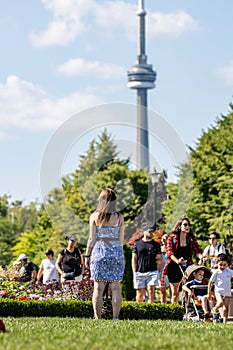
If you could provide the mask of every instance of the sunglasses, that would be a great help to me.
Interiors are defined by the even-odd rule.
[[[183,223],[183,226],[188,227],[186,226],[190,226],[191,225],[187,223]]]

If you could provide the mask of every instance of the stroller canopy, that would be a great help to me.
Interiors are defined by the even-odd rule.
[[[212,273],[211,273],[210,269],[203,265],[198,265],[194,264],[189,266],[188,266],[184,273],[184,278],[185,276],[186,281],[190,281],[194,279],[193,272],[200,270],[200,269],[205,271],[204,279],[205,279],[209,280],[210,277]]]

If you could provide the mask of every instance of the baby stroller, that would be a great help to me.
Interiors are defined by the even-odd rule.
[[[204,321],[204,312],[203,310],[201,301],[199,300],[195,297],[190,297],[186,291],[183,291],[182,301],[185,308],[185,311],[184,320],[189,321],[195,322]],[[211,275],[211,273],[210,269],[205,266],[192,264],[194,265],[189,265],[183,274],[183,284],[193,280],[195,278],[193,274],[196,271],[200,269],[204,270],[204,277],[201,285],[194,285],[189,288],[194,291],[196,287],[199,290],[203,289],[206,292],[202,294],[207,294],[208,290],[208,282]]]

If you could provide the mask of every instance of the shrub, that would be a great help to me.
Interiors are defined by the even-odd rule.
[[[88,318],[93,317],[93,310],[91,301],[73,300],[59,301],[50,299],[44,301],[34,300],[0,299],[0,313],[1,317],[5,317],[9,316],[16,317],[32,316],[39,317],[43,316],[58,317],[73,317]],[[149,303],[125,302],[122,305],[120,316],[121,319],[160,319],[181,320],[183,319],[184,309],[181,305],[169,304],[162,305],[159,303],[147,304]]]

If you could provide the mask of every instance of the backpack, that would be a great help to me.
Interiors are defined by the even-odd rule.
[[[211,247],[209,244],[207,252],[207,256],[209,259],[208,258],[208,263],[212,266],[216,260],[216,256],[214,259],[214,256],[211,260],[210,253],[210,247]],[[219,253],[220,247],[223,245],[220,243],[218,243],[217,247],[218,255]]]
[[[207,256],[210,256],[210,247],[211,247],[209,244],[207,252]],[[221,248],[221,243],[218,243],[217,248],[219,254],[220,246]]]

